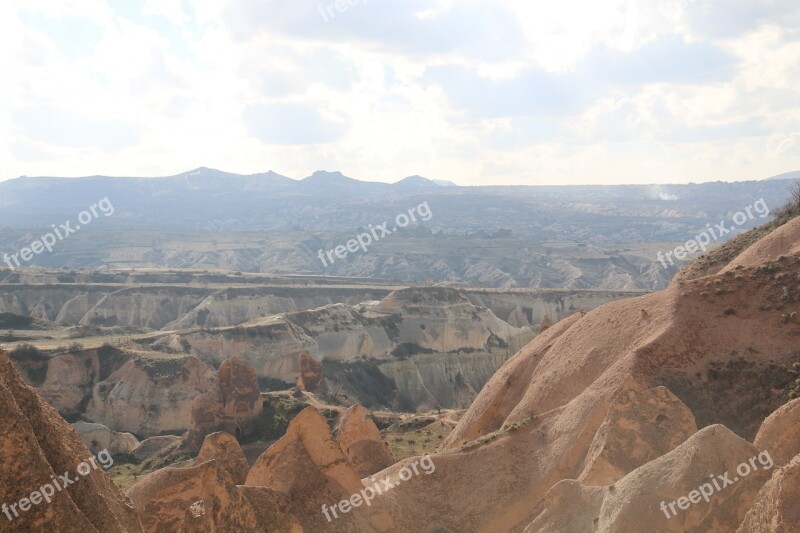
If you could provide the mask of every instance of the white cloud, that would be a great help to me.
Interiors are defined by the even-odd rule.
[[[320,0],[143,0],[139,2],[72,0],[56,3],[34,0],[0,6],[0,66],[5,76],[0,91],[0,157],[5,179],[19,175],[170,174],[202,165],[248,173],[270,169],[301,178],[317,168],[339,169],[355,177],[390,181],[415,173],[466,184],[517,183],[655,182],[754,178],[800,168],[800,74],[800,9],[795,0],[733,0],[725,10],[711,0],[631,0],[535,2],[524,0],[420,0],[357,3],[327,21],[319,13]]]

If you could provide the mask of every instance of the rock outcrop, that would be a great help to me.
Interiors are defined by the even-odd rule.
[[[612,402],[605,420],[596,433],[587,455],[586,464],[579,478],[580,482],[589,485],[610,485],[635,469],[670,452],[696,432],[697,428],[692,412],[677,398],[664,387],[656,387],[648,390],[628,390],[619,394]]]
[[[169,435],[163,436],[155,436],[142,440],[136,448],[132,452],[135,460],[141,463],[158,455],[164,452],[169,448],[176,445],[181,442],[181,437]]]
[[[95,454],[103,450],[108,450],[112,455],[127,454],[131,454],[138,447],[139,443],[135,436],[130,433],[116,432],[101,424],[84,422],[77,422],[72,425],[84,444]]]
[[[253,368],[241,359],[235,357],[225,361],[218,369],[215,386],[207,393],[197,396],[194,400],[191,413],[192,426],[189,439],[198,443],[208,434],[218,431],[223,431],[238,436],[252,435],[263,406],[257,376]]]
[[[797,398],[776,410],[763,422],[753,443],[759,450],[768,450],[776,465],[781,466],[788,464],[796,455],[800,454],[800,398]]]
[[[0,313],[8,312],[65,325],[116,326],[150,327],[168,331],[198,328],[225,328],[282,313],[292,313],[339,303],[355,306],[367,301],[379,301],[391,293],[391,289],[379,287],[335,287],[261,286],[222,289],[200,287],[201,280],[192,281],[194,286],[186,287],[185,272],[175,276],[132,275],[118,279],[117,283],[142,283],[142,286],[121,288],[117,285],[103,285],[89,275],[77,274],[85,280],[79,283],[60,283],[56,276],[29,272],[22,276],[21,283],[29,283],[22,291],[17,287],[0,284]],[[537,325],[546,314],[557,320],[579,311],[587,311],[609,302],[630,297],[634,292],[610,290],[560,290],[531,288],[507,290],[465,289],[465,294],[476,305],[490,308],[501,319],[516,327]],[[667,278],[660,275],[657,282],[646,287],[665,285]],[[180,350],[181,345],[176,343],[170,346]],[[161,344],[171,344],[169,339]]]
[[[791,462],[775,471],[772,477],[759,492],[755,503],[747,513],[745,518],[736,533],[792,533],[800,531],[800,507],[798,503],[800,499],[800,454],[791,461]]]
[[[303,533],[302,525],[289,513],[289,504],[283,496],[267,488],[237,486],[226,469],[221,467],[216,460],[210,460],[185,468],[166,467],[145,476],[128,490],[128,495],[141,516],[145,531],[149,533],[193,533],[259,531],[271,533]]]
[[[94,386],[107,378],[126,363],[130,358],[131,354],[107,345],[96,349],[74,349],[53,354],[45,354],[35,349],[24,349],[11,352],[10,357],[17,369],[28,384],[37,388],[37,392],[64,417],[73,419],[82,415],[87,403],[91,398]]]
[[[307,352],[302,352],[298,358],[299,370],[296,385],[298,390],[315,393],[319,391],[323,377],[322,367],[321,363],[312,358]]]
[[[779,227],[763,238],[745,250],[726,266],[721,272],[726,272],[742,267],[753,268],[770,261],[776,261],[782,256],[787,256],[800,254],[800,216]]]
[[[690,410],[698,428],[722,424],[741,439],[752,442],[764,419],[785,403],[796,387],[797,338],[800,334],[800,323],[785,319],[798,307],[796,289],[800,266],[800,257],[796,254],[770,262],[689,280],[678,280],[665,291],[606,305],[584,315],[577,314],[555,323],[504,364],[488,382],[443,445],[442,454],[433,456],[437,472],[422,483],[398,486],[391,494],[399,509],[414,509],[414,513],[392,513],[395,524],[411,529],[421,526],[410,515],[418,515],[452,531],[519,531],[538,518],[545,504],[545,496],[559,480],[577,480],[591,461],[592,445],[604,441],[599,429],[613,417],[614,399],[630,392],[664,387]],[[713,452],[742,463],[761,451],[749,446],[732,455],[735,439],[724,439]],[[716,511],[701,520],[719,521],[734,531],[747,508],[744,498],[730,517]],[[640,460],[649,461],[615,483],[615,487],[659,460],[650,458],[660,451],[644,436]],[[683,410],[666,396],[643,411],[668,415]],[[673,415],[678,433],[692,431],[689,418]],[[590,496],[568,497],[565,505],[581,506]],[[458,491],[477,480],[481,480],[481,491]],[[610,471],[613,479],[636,464],[632,463]],[[681,438],[675,434],[663,447],[668,448]],[[603,487],[590,487],[579,492],[603,491]],[[650,430],[659,430],[658,414]],[[620,443],[634,451],[639,444]],[[459,502],[458,511],[449,508],[455,500]],[[640,439],[639,428],[629,436]],[[746,489],[759,490],[758,482]]]
[[[759,490],[773,473],[758,461],[754,469],[747,461],[758,456],[757,449],[722,426],[717,425],[704,428],[671,452],[637,469],[611,485],[603,487],[588,487],[571,480],[561,481],[551,489],[545,499],[543,512],[525,529],[525,533],[598,531],[619,532],[650,531],[682,533],[687,532],[720,532],[735,531],[754,502]],[[737,470],[742,463],[746,464],[748,473],[739,477]],[[728,485],[719,476],[732,482]]]
[[[4,516],[0,516],[0,529],[19,531],[44,531],[49,530],[99,532],[138,532],[142,530],[139,519],[129,502],[102,470],[90,467],[86,476],[81,475],[85,468],[78,470],[79,464],[93,456],[69,424],[64,421],[53,408],[41,399],[34,390],[24,384],[5,355],[0,350],[0,425],[3,429],[0,436],[0,498],[8,507],[3,509]],[[53,490],[49,502],[43,499],[44,486],[60,479],[66,473],[72,482],[61,490]]]
[[[367,517],[355,513],[343,514],[334,520],[327,520],[321,510],[323,505],[332,506],[358,492],[363,488],[360,477],[346,459],[340,448],[333,440],[326,419],[314,407],[308,407],[292,420],[285,435],[260,456],[249,472],[245,485],[253,487],[267,487],[285,496],[289,501],[292,514],[300,520],[304,528],[309,531],[331,530],[336,531],[374,531],[369,518],[379,516],[379,506],[370,507]]]
[[[368,417],[365,409],[360,405],[352,405],[345,413],[342,418],[336,440],[344,455],[360,477],[365,478],[391,465],[393,461],[388,447],[381,437],[380,431],[372,420]]]
[[[255,513],[249,502],[237,488],[230,476],[214,460],[187,468],[166,467],[147,475],[128,490],[128,495],[142,519],[144,530],[151,533],[165,533],[184,530],[184,522],[190,531],[255,531],[258,526]]]
[[[213,390],[213,370],[192,356],[168,358],[139,356],[134,358],[95,386],[85,415],[88,420],[101,423],[116,431],[127,431],[142,437],[146,437],[169,433],[180,433],[190,428],[192,419],[192,403],[198,396]]]
[[[246,458],[237,440],[231,435],[225,432],[216,432],[205,437],[203,444],[197,457],[194,464],[196,466],[211,460],[215,460],[218,467],[224,470],[229,474],[236,485],[243,485],[246,480],[249,468]]]

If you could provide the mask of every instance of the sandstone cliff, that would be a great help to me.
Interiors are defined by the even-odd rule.
[[[193,401],[200,395],[212,390],[214,382],[214,371],[193,357],[162,358],[142,355],[133,358],[107,378],[95,385],[85,415],[88,420],[101,423],[116,431],[127,431],[143,437],[169,433],[181,433],[191,427]]]

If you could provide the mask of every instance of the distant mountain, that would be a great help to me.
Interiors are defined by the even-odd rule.
[[[767,180],[783,180],[800,179],[800,171],[792,171],[794,172],[789,172],[774,176],[766,179]]]
[[[0,229],[33,230],[76,219],[78,214],[107,196],[116,211],[90,227],[99,230],[152,230],[222,232],[260,231],[351,232],[390,220],[426,202],[432,215],[426,220],[417,219],[433,232],[470,236],[505,234],[538,240],[595,243],[685,242],[710,223],[717,223],[761,199],[773,210],[788,202],[788,192],[784,180],[671,185],[567,186],[489,186],[461,187],[449,182],[440,183],[420,176],[410,176],[393,184],[356,180],[336,171],[320,170],[300,181],[272,172],[244,175],[202,167],[178,175],[154,178],[92,176],[80,178],[26,177],[0,182]],[[748,219],[741,229],[758,225],[763,218]]]
[[[418,175],[414,175],[405,178],[393,184],[394,188],[409,190],[416,190],[430,188],[437,188],[443,186],[441,183],[448,183],[454,186],[451,182],[445,182],[443,181],[440,183],[436,181],[428,179]]]

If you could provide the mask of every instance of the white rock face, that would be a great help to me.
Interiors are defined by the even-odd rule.
[[[136,357],[94,387],[85,415],[87,419],[101,423],[116,431],[128,431],[144,437],[168,433],[178,433],[187,430],[191,424],[192,401],[198,396],[211,390],[215,379],[215,372],[195,357],[185,356],[174,358]]]
[[[108,450],[112,455],[125,454],[130,454],[140,444],[135,436],[130,433],[112,431],[107,427],[101,424],[85,422],[81,421],[71,425],[76,431],[84,444],[95,454],[103,450]]]
[[[516,328],[499,319],[487,308],[474,305],[458,290],[424,288],[395,291],[382,301],[365,303],[355,306],[335,304],[308,311],[278,315],[238,327],[199,331],[182,335],[190,347],[189,352],[202,360],[219,363],[232,356],[240,357],[256,369],[260,376],[281,379],[289,383],[294,382],[299,370],[297,361],[299,354],[305,351],[318,360],[347,362],[371,359],[389,362],[406,359],[418,354],[455,353],[467,354],[481,353],[507,358],[534,336],[530,328]]]
[[[219,364],[230,357],[239,357],[255,369],[259,377],[278,379],[288,383],[294,383],[299,373],[298,355],[306,351],[316,360],[344,364],[368,362],[393,381],[400,395],[413,405],[453,407],[467,406],[498,367],[535,335],[530,327],[517,328],[498,318],[488,308],[472,304],[462,291],[456,289],[427,287],[397,290],[382,300],[354,305],[334,304],[307,311],[277,315],[239,326],[175,334],[154,343],[169,351],[180,348],[206,362]]]

